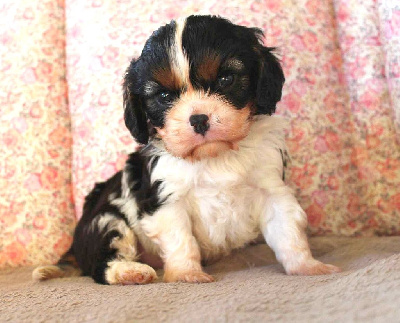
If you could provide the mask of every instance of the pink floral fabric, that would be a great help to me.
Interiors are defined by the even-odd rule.
[[[348,186],[350,190],[348,195],[346,220],[355,232],[371,230],[379,233],[392,234],[399,233],[400,215],[400,151],[399,147],[400,131],[400,110],[399,73],[395,74],[400,66],[400,21],[397,17],[400,13],[400,3],[391,1],[366,1],[362,2],[341,0],[334,3],[339,43],[342,56],[348,97],[348,107],[351,113],[351,142]]]
[[[65,42],[63,1],[43,0],[7,0],[0,3],[0,122],[0,267],[37,264],[55,262],[58,258],[69,246],[75,221],[71,196],[71,141],[70,122],[67,103],[67,89],[65,77]]]
[[[171,0],[141,3],[119,0],[117,4],[101,1],[68,0],[67,4],[68,74],[70,106],[73,125],[74,146],[73,173],[77,215],[81,214],[83,198],[96,181],[103,180],[122,167],[125,157],[135,146],[123,124],[122,115],[121,81],[129,60],[138,56],[145,41],[153,30],[175,18],[195,13],[220,15],[240,24],[260,27],[265,31],[265,44],[278,47],[287,80],[282,101],[278,104],[278,112],[291,120],[287,140],[293,157],[288,180],[308,215],[310,233],[315,234],[365,235],[400,233],[400,174],[399,123],[400,105],[399,85],[400,51],[399,23],[400,5],[396,1],[300,0],[295,3],[289,0],[275,1],[237,0],[228,2],[210,1],[201,4],[193,1]]]
[[[308,0],[290,1],[260,0],[208,1],[204,3],[180,0],[142,2],[123,0],[110,1],[94,0],[60,0],[4,0],[0,5],[0,107],[1,111],[0,146],[0,267],[53,262],[68,248],[75,221],[73,206],[78,217],[81,213],[84,197],[97,181],[104,180],[123,167],[126,155],[137,147],[123,124],[121,84],[125,69],[131,58],[139,55],[145,41],[153,30],[173,19],[192,14],[214,14],[224,16],[239,24],[259,27],[265,31],[265,45],[278,47],[287,80],[277,112],[290,120],[287,138],[292,157],[288,180],[308,216],[310,233],[317,235],[328,234],[351,235],[400,234],[400,5],[399,1],[366,0]]]

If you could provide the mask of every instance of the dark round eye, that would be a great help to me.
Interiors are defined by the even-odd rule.
[[[158,94],[158,100],[162,103],[168,103],[172,101],[172,96],[169,92],[163,91]]]
[[[224,88],[227,87],[233,83],[234,79],[234,75],[230,74],[218,78],[217,83],[218,81],[218,85],[220,88]]]

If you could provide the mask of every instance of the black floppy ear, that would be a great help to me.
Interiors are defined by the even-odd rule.
[[[136,141],[141,144],[146,145],[149,139],[149,132],[147,122],[147,118],[146,114],[144,110],[144,106],[143,101],[139,94],[135,94],[132,88],[135,87],[135,60],[130,65],[125,76],[123,87],[124,118],[126,126]]]
[[[260,56],[259,61],[259,76],[257,85],[256,102],[257,109],[256,114],[265,114],[272,115],[275,111],[277,102],[281,100],[283,84],[285,80],[282,68],[277,57],[276,58],[272,52],[275,48],[270,48],[259,45],[258,50]]]

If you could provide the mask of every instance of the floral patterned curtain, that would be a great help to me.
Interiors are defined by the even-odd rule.
[[[282,100],[278,105],[278,113],[291,120],[287,135],[292,158],[287,179],[308,215],[310,233],[316,235],[334,234],[343,235],[400,234],[400,2],[391,0],[298,0],[246,0],[197,2],[178,0],[145,2],[121,0],[62,1],[50,0],[5,0],[0,5],[0,104],[1,110],[0,149],[1,153],[0,184],[0,266],[52,262],[68,248],[74,224],[74,215],[71,194],[72,189],[76,216],[80,216],[84,197],[96,181],[104,180],[123,166],[127,154],[136,147],[124,125],[122,115],[121,81],[130,59],[139,55],[145,41],[152,31],[172,19],[191,14],[215,14],[229,18],[235,23],[262,28],[265,34],[265,45],[277,47],[287,79]]]

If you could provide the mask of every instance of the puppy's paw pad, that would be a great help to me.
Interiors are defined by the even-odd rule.
[[[323,263],[314,259],[311,261],[309,261],[301,265],[296,268],[289,271],[288,270],[288,274],[293,275],[321,275],[332,274],[341,272],[340,268],[333,265]]]
[[[132,284],[145,284],[149,283],[153,281],[158,277],[149,272],[138,272],[134,270],[129,270],[125,272],[124,272],[119,279],[121,284],[125,285]]]
[[[110,265],[106,272],[106,279],[109,284],[114,285],[122,285],[145,284],[150,283],[157,279],[157,275],[154,269],[147,265],[139,263],[133,262],[115,262]]]
[[[210,283],[215,281],[213,277],[201,271],[186,271],[188,272],[170,273],[166,273],[164,276],[164,281],[167,282],[175,282],[196,283]]]

